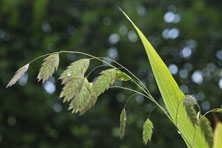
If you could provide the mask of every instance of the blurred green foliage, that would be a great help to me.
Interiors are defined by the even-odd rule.
[[[128,68],[144,81],[155,98],[161,102],[161,98],[144,51],[143,46],[131,25],[119,11],[118,6],[125,10],[137,25],[145,34],[168,66],[184,93],[195,95],[204,112],[212,108],[220,107],[222,103],[221,99],[222,93],[222,18],[221,1],[200,0],[196,1],[187,0],[183,1],[148,0],[140,1],[125,0],[121,1],[113,0],[68,0],[64,1],[54,0],[0,0],[0,77],[1,83],[0,98],[0,148],[26,148],[30,147],[45,148],[57,148],[72,147],[85,148],[104,147],[111,148],[115,147],[124,148],[145,147],[142,141],[142,127],[153,105],[142,97],[138,95],[128,103],[126,110],[128,118],[125,137],[123,141],[119,141],[119,115],[127,99],[131,94],[125,91],[113,89],[102,95],[94,108],[90,110],[84,115],[79,117],[67,110],[69,104],[63,104],[58,97],[61,87],[60,83],[57,79],[68,64],[81,57],[77,55],[64,54],[61,58],[59,70],[49,82],[43,85],[37,82],[36,77],[41,64],[41,60],[32,64],[26,76],[17,84],[9,89],[4,88],[16,70],[34,58],[45,53],[63,50],[73,50],[85,52],[98,56],[108,57],[116,60]],[[176,129],[160,111],[155,109],[150,117],[155,127],[152,140],[147,146],[162,148],[169,147],[173,148],[186,147]],[[90,75],[91,80],[99,73],[100,69]],[[57,91],[45,91],[48,85]],[[214,126],[212,114],[208,115]]]

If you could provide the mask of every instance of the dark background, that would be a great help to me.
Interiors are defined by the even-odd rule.
[[[1,83],[0,98],[0,148],[7,148],[81,148],[97,148],[101,147],[112,148],[129,148],[142,147],[163,148],[167,147],[176,148],[185,148],[186,146],[176,129],[163,113],[156,108],[150,116],[155,128],[151,142],[146,147],[142,142],[142,126],[154,104],[141,97],[137,96],[129,102],[126,109],[128,118],[125,137],[123,141],[119,140],[119,115],[131,93],[122,90],[112,89],[100,96],[95,107],[82,116],[76,115],[67,110],[68,104],[63,104],[58,97],[62,87],[58,78],[64,69],[73,61],[83,57],[78,55],[62,54],[60,58],[60,66],[54,77],[44,84],[38,83],[36,78],[42,59],[30,65],[29,70],[15,86],[6,89],[5,87],[16,70],[38,56],[51,52],[63,50],[72,50],[90,53],[97,56],[108,57],[119,62],[128,68],[144,81],[154,97],[162,104],[161,97],[151,70],[142,44],[131,25],[118,9],[118,5],[124,10],[144,33],[167,65],[184,93],[193,95],[197,98],[203,113],[212,108],[221,107],[222,101],[222,69],[222,2],[218,0],[188,0],[182,1],[176,0],[172,1],[160,0],[140,0],[136,1],[130,0],[16,0],[0,0],[0,79]],[[90,75],[91,81],[103,69],[98,69]],[[212,122],[212,128],[215,124],[212,114],[208,114],[209,118]],[[92,62],[91,69],[98,63]],[[217,115],[220,120],[222,117]]]

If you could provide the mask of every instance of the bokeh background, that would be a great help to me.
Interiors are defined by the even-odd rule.
[[[102,147],[111,148],[137,148],[141,147],[163,148],[167,147],[176,148],[185,148],[186,146],[176,129],[163,113],[155,108],[150,117],[154,124],[155,130],[151,141],[146,147],[142,142],[142,126],[154,104],[139,95],[129,102],[126,109],[128,118],[126,133],[123,142],[119,138],[119,115],[131,93],[120,90],[112,89],[100,96],[95,107],[82,116],[76,115],[67,110],[68,104],[64,104],[58,98],[61,87],[58,77],[66,67],[73,61],[83,57],[78,55],[64,54],[61,57],[59,70],[45,84],[37,83],[36,77],[42,61],[40,60],[30,65],[28,72],[23,76],[15,86],[6,89],[5,87],[16,70],[34,58],[46,53],[64,50],[72,50],[90,53],[97,56],[108,57],[121,63],[139,77],[147,86],[156,100],[163,104],[144,49],[134,29],[118,9],[118,5],[125,11],[144,33],[163,59],[184,93],[195,95],[204,113],[211,108],[221,107],[222,101],[222,69],[222,0],[188,0],[182,1],[176,0],[172,1],[160,0],[140,0],[136,1],[130,0],[40,0],[0,0],[0,86],[0,148],[98,148]],[[91,81],[103,69],[98,69],[90,75]],[[214,128],[215,120],[213,114],[208,115]],[[91,68],[99,64],[92,61]],[[132,84],[126,84],[130,87],[136,89]],[[220,115],[216,116],[221,119]]]

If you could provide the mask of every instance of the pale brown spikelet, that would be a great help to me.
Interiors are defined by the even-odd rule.
[[[27,64],[25,65],[16,71],[15,75],[14,75],[7,85],[6,88],[10,87],[16,83],[24,74],[28,69],[29,68],[29,64]]]

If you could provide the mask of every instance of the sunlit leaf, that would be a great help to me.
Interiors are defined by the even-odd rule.
[[[217,123],[214,133],[213,148],[221,148],[222,146],[222,123]]]
[[[177,124],[177,127],[181,134],[188,147],[191,148],[193,145],[193,136],[195,132],[195,140],[194,147],[197,148],[207,148],[209,147],[201,133],[200,129],[198,126],[195,131],[195,129],[189,119],[187,115],[185,110],[182,105],[178,106],[179,102],[181,102],[185,96],[178,86],[176,82],[165,64],[155,50],[150,43],[139,29],[123,11],[122,10],[123,13],[126,17],[132,24],[136,30],[145,48],[145,50],[148,56],[151,66],[153,72],[164,102],[169,113],[171,117],[174,122],[174,124]],[[178,107],[178,111],[177,113],[177,109]]]

